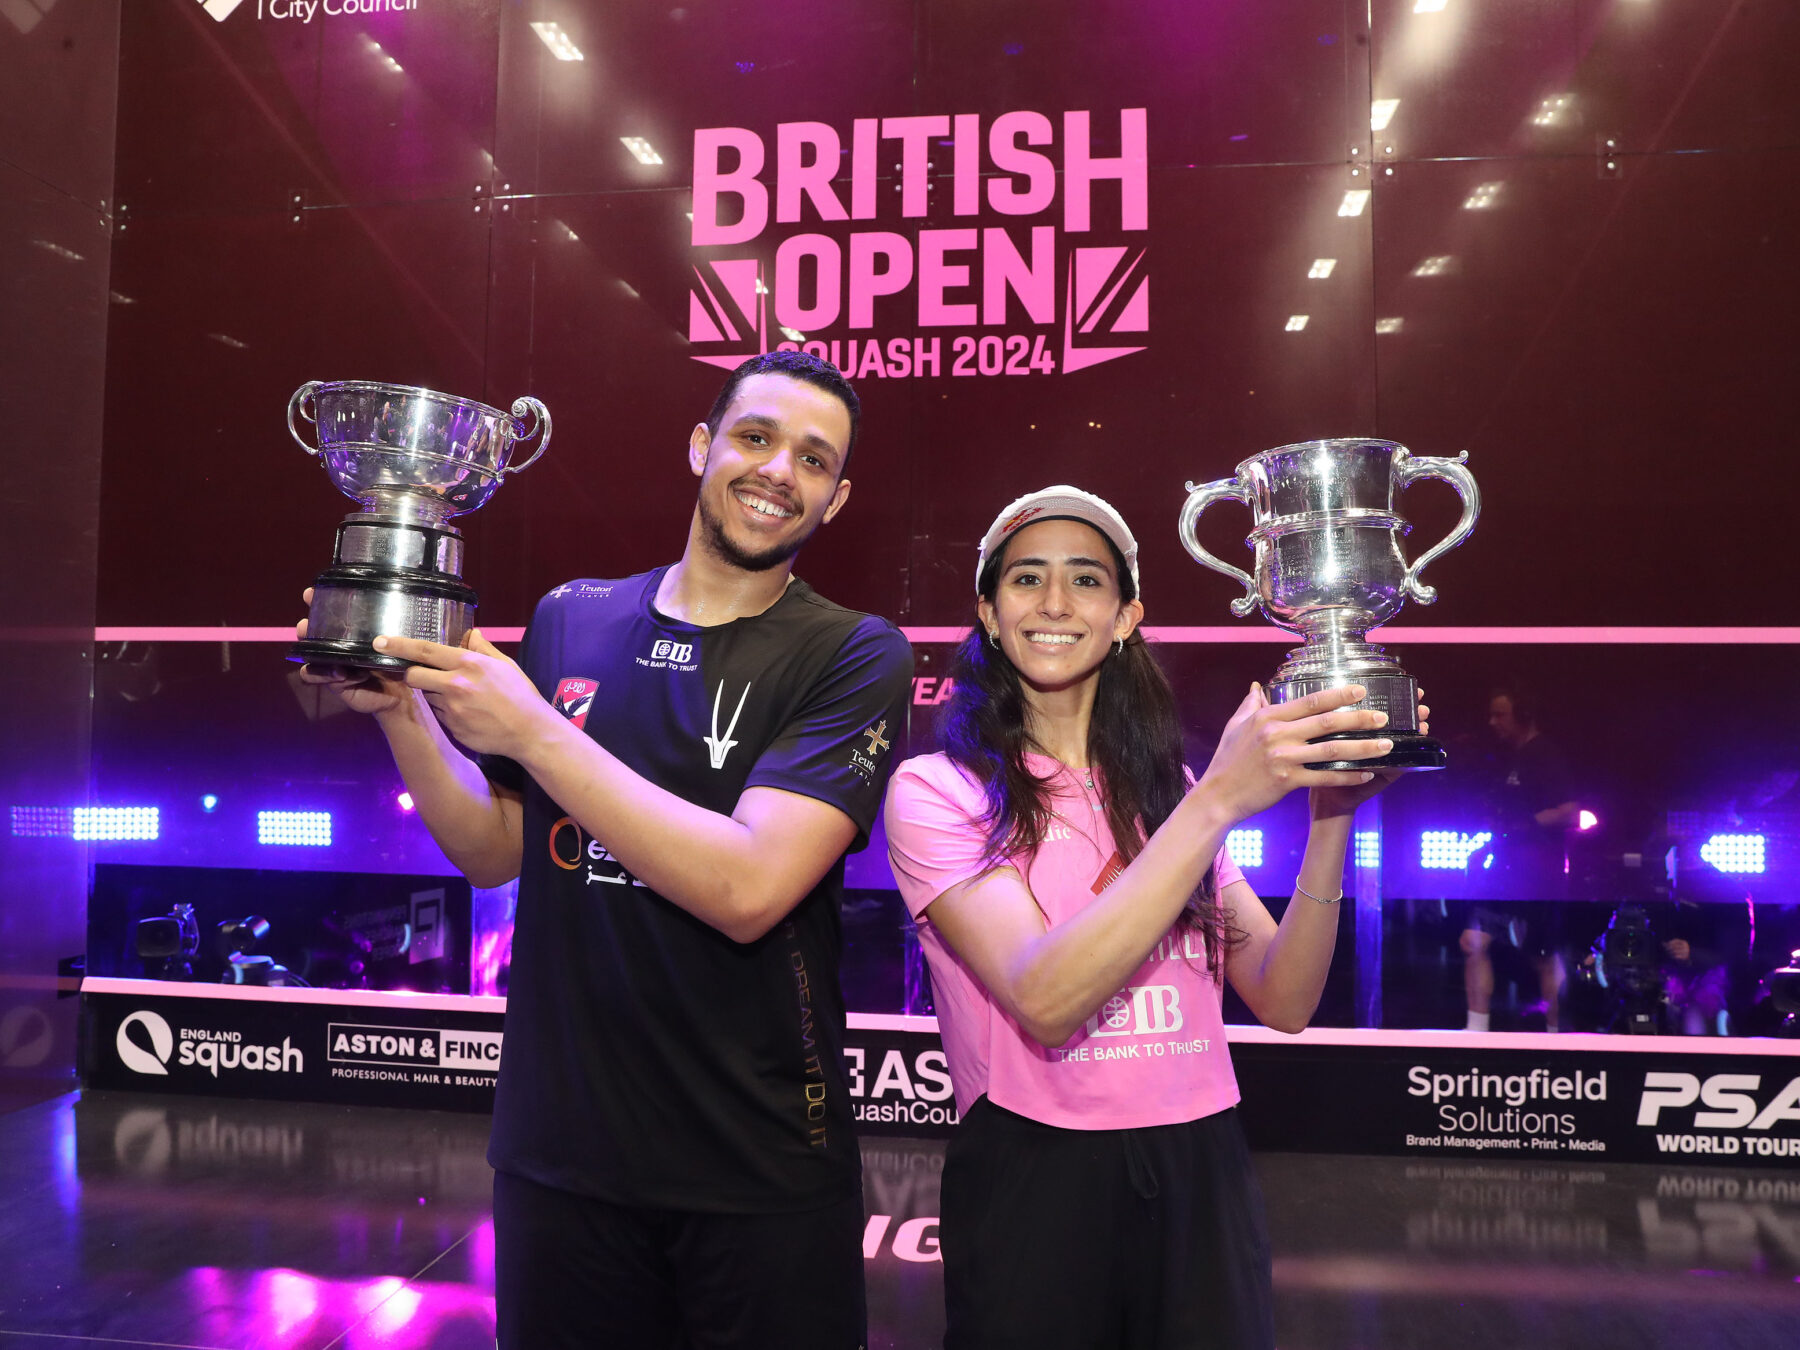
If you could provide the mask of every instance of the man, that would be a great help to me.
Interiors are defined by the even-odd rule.
[[[1489,698],[1488,724],[1499,750],[1495,801],[1497,849],[1510,894],[1536,903],[1530,906],[1476,905],[1459,943],[1465,956],[1466,1029],[1488,1031],[1495,980],[1491,948],[1496,938],[1531,954],[1549,1032],[1560,1030],[1560,994],[1564,979],[1555,902],[1565,894],[1564,834],[1579,818],[1568,765],[1557,746],[1538,729],[1534,704],[1518,685],[1496,688]]]
[[[475,633],[463,650],[390,636],[377,647],[417,663],[404,679],[347,688],[346,701],[377,716],[421,815],[450,859],[481,887],[521,877],[503,1058],[489,1158],[495,1168],[496,1282],[501,1346],[731,1346],[847,1350],[865,1344],[860,1163],[840,1060],[844,1015],[837,975],[843,855],[864,836],[880,804],[913,668],[910,647],[891,624],[832,605],[791,574],[796,551],[844,506],[860,405],[836,368],[799,353],[769,353],[740,365],[688,443],[700,491],[681,561],[634,578],[560,586],[539,603],[516,665]]]

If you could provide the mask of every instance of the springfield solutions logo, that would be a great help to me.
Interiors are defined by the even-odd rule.
[[[1028,376],[1072,372],[1145,350],[1149,331],[1147,115],[1142,107],[1113,113],[1011,111],[989,119],[973,114],[858,118],[846,129],[819,122],[780,123],[772,145],[748,127],[695,130],[692,245],[698,250],[690,294],[688,337],[696,360],[728,369],[769,348],[806,351],[831,361],[852,378]]]
[[[287,20],[310,23],[321,14],[331,17],[350,15],[400,13],[418,9],[418,0],[253,0],[256,19]],[[203,10],[217,22],[223,22],[241,7],[249,4],[251,0],[196,0]]]

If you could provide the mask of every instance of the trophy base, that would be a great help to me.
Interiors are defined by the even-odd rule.
[[[371,641],[335,640],[298,640],[289,647],[287,657],[290,661],[322,667],[340,667],[402,673],[416,663],[375,652]]]
[[[473,623],[478,596],[460,577],[424,571],[342,563],[320,574],[315,582],[306,635],[289,649],[288,660],[325,666],[400,671],[415,663],[375,652],[372,639],[382,634],[419,639],[459,647]]]
[[[1383,730],[1379,732],[1363,732],[1341,733],[1317,739],[1309,744],[1327,746],[1336,741],[1361,740],[1380,735],[1393,741],[1393,748],[1387,755],[1370,759],[1330,759],[1307,763],[1305,768],[1318,770],[1367,771],[1429,771],[1446,768],[1447,756],[1441,743],[1436,738],[1412,732]]]

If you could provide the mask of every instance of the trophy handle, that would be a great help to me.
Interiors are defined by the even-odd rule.
[[[502,475],[520,472],[536,460],[546,448],[550,439],[552,427],[551,416],[546,406],[536,398],[527,396],[515,400],[510,411],[514,420],[515,442],[526,440],[532,435],[541,433],[537,447],[533,454],[521,464],[509,464],[498,470]],[[528,428],[517,421],[528,413],[533,416]]]
[[[1180,513],[1179,530],[1181,541],[1192,557],[1203,565],[1235,579],[1245,586],[1245,595],[1231,601],[1232,612],[1239,617],[1249,614],[1258,601],[1255,582],[1248,573],[1219,559],[1203,547],[1197,539],[1197,527],[1200,516],[1213,503],[1223,500],[1234,500],[1248,506],[1249,502],[1244,490],[1236,479],[1223,479],[1196,486],[1191,481],[1186,484],[1189,495]]]
[[[307,421],[316,425],[316,415],[307,409],[307,404],[313,400],[317,392],[323,386],[317,381],[309,381],[298,388],[290,399],[287,412],[287,425],[294,440],[308,455],[319,455],[319,448],[309,444],[302,438],[295,421],[297,413]]]
[[[1463,542],[1471,532],[1480,510],[1480,493],[1472,474],[1463,466],[1468,456],[1466,450],[1454,458],[1440,457],[1415,457],[1402,447],[1397,451],[1394,467],[1394,480],[1397,488],[1402,489],[1415,480],[1434,478],[1447,482],[1455,489],[1463,503],[1462,515],[1456,526],[1448,535],[1409,566],[1403,580],[1403,593],[1421,604],[1433,604],[1437,595],[1435,588],[1421,583],[1419,577],[1426,565],[1439,556]]]

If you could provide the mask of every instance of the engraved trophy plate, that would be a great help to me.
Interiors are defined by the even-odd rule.
[[[320,383],[303,384],[289,400],[288,427],[297,444],[318,458],[335,485],[363,506],[339,524],[333,565],[316,578],[306,637],[289,648],[289,659],[327,665],[400,670],[411,663],[374,652],[373,638],[386,633],[458,645],[473,624],[478,597],[462,578],[463,538],[449,520],[484,505],[506,476],[526,468],[546,449],[552,431],[549,411],[534,397],[516,399],[508,414],[482,404],[416,387],[363,381]],[[521,463],[511,463],[517,444],[537,436],[536,450]],[[319,445],[309,445],[301,435],[296,418],[315,423]]]
[[[1189,494],[1178,523],[1182,543],[1196,560],[1243,583],[1246,593],[1231,603],[1240,618],[1259,606],[1270,621],[1303,637],[1267,685],[1271,702],[1287,702],[1323,689],[1356,683],[1368,690],[1360,706],[1387,712],[1389,721],[1379,734],[1394,741],[1391,753],[1377,760],[1326,760],[1308,768],[1435,770],[1446,763],[1442,745],[1418,730],[1416,683],[1382,647],[1366,640],[1367,631],[1393,618],[1407,598],[1430,605],[1437,593],[1418,579],[1427,564],[1468,537],[1480,510],[1479,492],[1465,458],[1418,457],[1395,442],[1361,438],[1318,440],[1272,449],[1241,462],[1235,477],[1187,487]],[[1408,484],[1424,477],[1447,481],[1464,503],[1461,518],[1449,535],[1409,565],[1400,546],[1411,526],[1395,511],[1395,499]],[[1198,520],[1208,507],[1221,500],[1239,501],[1251,509],[1254,526],[1247,540],[1253,551],[1254,576],[1208,553],[1197,539]],[[1319,741],[1364,739],[1369,733],[1348,731]]]

